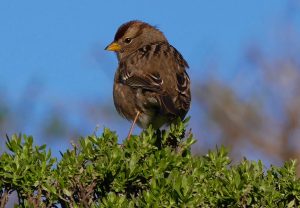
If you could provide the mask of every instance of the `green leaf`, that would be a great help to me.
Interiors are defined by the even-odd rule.
[[[72,194],[68,189],[64,188],[63,191],[63,193],[69,197],[73,196],[72,195]]]

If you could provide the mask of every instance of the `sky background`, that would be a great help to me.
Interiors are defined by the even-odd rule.
[[[84,3],[80,1],[30,1],[0,1],[0,93],[5,93],[12,109],[25,94],[24,89],[31,85],[35,86],[33,92],[40,92],[39,97],[27,105],[29,109],[33,103],[36,109],[34,116],[8,133],[21,132],[39,137],[40,133],[36,124],[40,122],[40,117],[47,113],[46,109],[48,105],[62,106],[72,112],[72,120],[82,127],[78,131],[83,136],[93,132],[97,125],[102,129],[103,125],[117,131],[124,138],[131,124],[117,116],[118,123],[108,121],[102,118],[96,118],[94,123],[82,124],[76,114],[79,108],[86,102],[98,102],[113,106],[112,94],[113,76],[118,63],[114,54],[103,50],[105,46],[111,42],[117,29],[122,23],[135,19],[145,21],[156,26],[163,31],[170,43],[181,52],[190,65],[189,73],[193,84],[209,74],[216,74],[222,79],[228,82],[236,78],[239,71],[238,65],[243,55],[244,48],[254,42],[264,45],[265,50],[272,51],[276,45],[272,40],[272,36],[279,34],[278,27],[288,17],[288,10],[287,1],[281,0],[263,1],[259,0],[243,1],[187,1],[186,3],[173,1],[109,1],[102,1],[91,0]],[[64,150],[68,145],[68,141],[61,142],[57,141],[48,145],[59,150]],[[210,69],[206,66],[213,61],[217,60],[218,67]],[[2,138],[6,130],[1,130]],[[192,115],[193,105],[189,114]],[[299,20],[299,15],[294,18]],[[135,132],[141,131],[137,128]]]

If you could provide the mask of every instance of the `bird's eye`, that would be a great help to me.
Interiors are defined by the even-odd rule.
[[[125,37],[124,42],[127,44],[131,43],[132,39],[130,38],[126,38]]]

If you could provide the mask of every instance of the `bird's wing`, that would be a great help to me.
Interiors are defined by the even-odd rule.
[[[187,63],[179,52],[173,47],[166,43],[164,44],[151,45],[150,47],[145,47],[137,52],[136,56],[140,57],[139,61],[134,64],[129,63],[121,63],[119,78],[120,82],[133,88],[139,88],[153,93],[150,95],[155,97],[157,101],[156,103],[151,102],[150,104],[154,104],[157,108],[158,105],[163,114],[170,114],[176,116],[184,117],[189,108],[191,99],[190,90],[190,80],[185,70],[188,66]],[[172,74],[176,76],[167,76],[167,73]],[[148,62],[151,57],[152,61]],[[173,88],[168,87],[166,86],[173,86]],[[173,92],[177,90],[177,93]]]
[[[186,111],[189,109],[191,100],[190,85],[190,79],[186,71],[182,71],[184,72],[178,73],[176,74],[177,82],[177,87],[176,89],[178,93],[178,97],[180,108]]]
[[[120,75],[120,82],[133,88],[140,88],[144,90],[148,90],[151,91],[156,92],[160,91],[163,83],[163,81],[158,73],[150,73],[140,74],[123,70]]]

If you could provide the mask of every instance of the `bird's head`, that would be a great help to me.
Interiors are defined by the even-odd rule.
[[[106,50],[113,51],[117,53],[118,59],[120,60],[130,54],[142,47],[149,44],[159,42],[167,41],[167,40],[163,34],[163,33],[153,26],[150,25],[144,22],[138,21],[130,21],[120,26],[115,35],[114,39],[115,40],[104,49]]]

